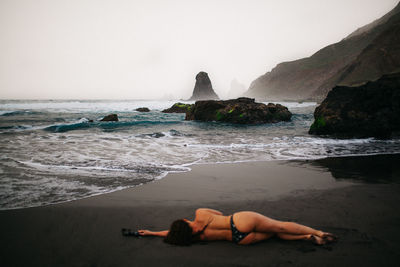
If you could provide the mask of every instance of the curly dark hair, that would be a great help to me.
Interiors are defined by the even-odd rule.
[[[195,235],[192,234],[192,229],[187,222],[182,219],[178,219],[180,220],[177,220],[172,223],[167,236],[165,237],[164,242],[175,245],[184,246],[188,246],[192,244],[195,240]]]

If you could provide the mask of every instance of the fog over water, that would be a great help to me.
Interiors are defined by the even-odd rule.
[[[182,0],[35,0],[0,0],[0,99],[130,99],[189,98],[194,85],[194,77],[200,71],[208,72],[216,92],[222,97],[226,97],[233,80],[248,87],[253,80],[281,62],[309,56],[324,46],[337,42],[358,28],[377,19],[395,7],[397,0],[302,0],[263,1],[207,0],[202,1]]]

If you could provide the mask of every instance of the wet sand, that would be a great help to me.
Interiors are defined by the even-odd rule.
[[[0,211],[1,241],[0,256],[2,266],[379,266],[398,266],[400,258],[400,155],[384,155],[382,156],[335,158],[313,161],[282,161],[202,165],[193,166],[192,171],[184,173],[173,173],[161,180],[138,187],[71,202],[43,207]],[[229,215],[238,210],[253,210],[277,219],[297,222],[337,234],[340,238],[339,242],[331,245],[320,247],[305,241],[283,241],[275,238],[250,246],[241,246],[228,242],[212,242],[195,244],[189,247],[178,247],[163,243],[161,238],[151,237],[141,238],[123,237],[120,232],[121,228],[165,230],[175,218],[193,218],[195,208],[210,207]]]

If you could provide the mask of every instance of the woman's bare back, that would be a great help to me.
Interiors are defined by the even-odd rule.
[[[230,228],[229,221],[230,216],[225,216],[221,213],[214,210],[208,209],[197,209],[195,215],[195,220],[192,222],[188,221],[189,225],[193,228],[194,234],[199,233],[201,240],[231,240],[231,232]]]

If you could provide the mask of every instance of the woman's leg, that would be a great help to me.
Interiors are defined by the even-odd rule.
[[[255,243],[266,240],[270,238],[275,235],[279,238],[285,240],[306,240],[311,241],[317,244],[323,244],[325,243],[323,239],[319,237],[316,237],[310,234],[304,235],[295,235],[283,233],[279,233],[275,234],[274,233],[270,233],[250,232],[244,239],[239,242],[240,245],[247,245]]]
[[[331,242],[336,240],[331,240],[325,239],[322,237],[317,236],[312,234],[300,235],[295,235],[283,233],[277,233],[276,235],[280,238],[284,240],[306,240],[311,241],[316,244],[321,245],[326,244],[327,242]]]
[[[241,245],[247,245],[259,242],[270,238],[276,234],[272,233],[267,233],[251,232],[244,238],[238,243]]]
[[[246,212],[239,212],[234,214],[234,222],[239,231],[246,232],[251,232],[274,233],[283,233],[293,235],[314,235],[319,237],[323,237],[325,233],[321,231],[313,229],[313,228],[296,223],[292,222],[284,222],[272,219],[258,213],[245,211]]]
[[[296,223],[292,222],[285,222],[273,220],[275,221],[271,224],[270,220],[265,220],[263,217],[256,226],[257,231],[258,230],[263,230],[261,229],[269,230],[269,232],[272,227],[273,232],[278,233],[282,233],[294,235],[311,235],[322,236],[324,232],[317,230],[313,229],[313,228]]]
[[[235,213],[233,218],[237,229],[242,232],[250,234],[239,243],[242,244],[247,244],[260,241],[270,237],[275,234],[279,237],[286,240],[309,240],[320,245],[327,243],[336,241],[337,237],[329,233],[324,232],[293,222],[285,222],[272,219],[255,212],[244,211],[242,212]],[[253,233],[262,234],[264,235],[253,235]],[[255,237],[253,240],[252,236]],[[259,239],[264,237],[264,239]]]
[[[311,240],[311,234],[301,235],[295,235],[283,233],[278,233],[275,235],[281,239],[286,240]]]
[[[320,237],[315,236],[310,234],[306,235],[296,235],[281,233],[277,233],[276,236],[284,240],[304,240],[311,241],[316,244],[321,245],[325,244],[327,241]],[[252,244],[266,240],[274,236],[276,234],[272,233],[271,233],[250,232],[244,239],[239,242],[240,245],[247,245]]]

